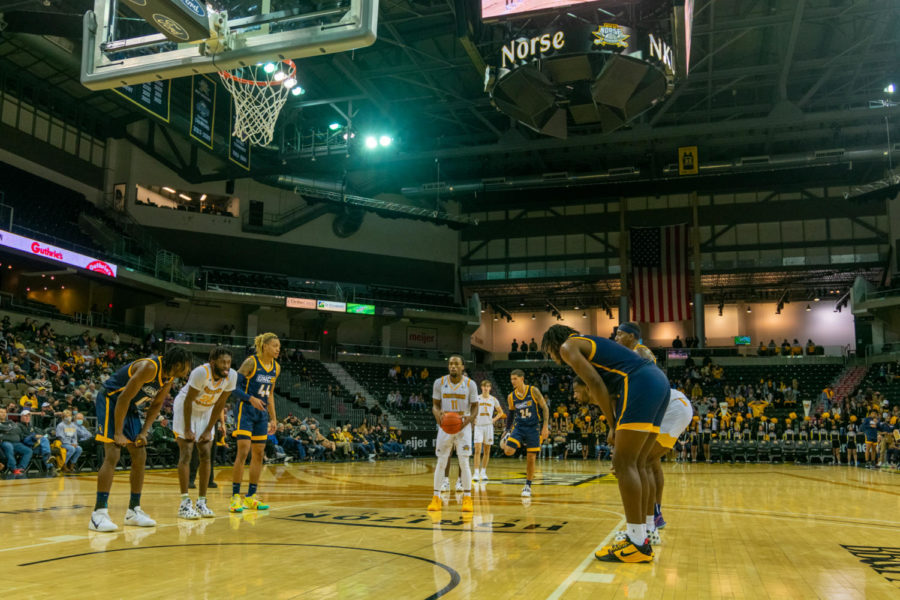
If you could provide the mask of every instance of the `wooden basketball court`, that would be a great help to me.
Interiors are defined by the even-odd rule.
[[[614,478],[608,474],[609,462],[541,461],[535,495],[528,504],[519,496],[525,462],[513,458],[491,462],[489,483],[476,486],[474,516],[464,517],[454,492],[440,516],[428,514],[434,459],[368,463],[267,466],[260,492],[273,508],[266,513],[227,514],[231,469],[220,469],[208,503],[219,515],[214,519],[181,522],[175,517],[180,499],[173,471],[148,471],[142,507],[160,523],[152,529],[121,528],[127,501],[127,473],[117,474],[109,509],[121,532],[104,534],[87,531],[94,495],[94,475],[0,482],[0,568],[4,574],[2,598],[215,598],[248,597],[324,599],[410,598],[753,598],[899,598],[900,590],[900,479],[896,474],[852,468],[751,465],[668,464],[664,515],[668,522],[654,564],[609,565],[593,560],[593,551],[624,524]]]

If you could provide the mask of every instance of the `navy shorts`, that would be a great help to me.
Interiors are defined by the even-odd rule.
[[[248,439],[253,443],[260,443],[265,444],[268,436],[268,429],[269,415],[267,411],[254,408],[249,402],[241,402],[239,405],[239,410],[235,429],[231,435],[239,440],[244,439]]]
[[[618,417],[616,425],[616,430],[624,429],[659,434],[661,424],[668,405],[670,390],[669,382],[665,374],[653,364],[647,364],[625,378],[616,413]]]
[[[95,439],[105,443],[114,443],[115,433],[115,412],[117,396],[111,397],[105,393],[97,396],[95,403],[98,429]],[[140,433],[143,424],[131,406],[126,414],[122,432],[129,441],[135,441]]]
[[[523,448],[528,452],[539,452],[541,445],[540,431],[537,428],[531,427],[520,428],[514,425],[507,440],[507,444],[519,448]]]

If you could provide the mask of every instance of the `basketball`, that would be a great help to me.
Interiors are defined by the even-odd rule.
[[[462,430],[462,419],[458,413],[448,412],[449,413],[444,413],[441,422],[441,427],[447,434],[455,434]]]

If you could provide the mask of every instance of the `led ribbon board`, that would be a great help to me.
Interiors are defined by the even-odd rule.
[[[12,249],[87,270],[114,278],[117,276],[117,265],[107,262],[35,240],[6,231],[0,230],[0,245]]]

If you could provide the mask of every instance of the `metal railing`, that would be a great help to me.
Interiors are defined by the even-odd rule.
[[[386,347],[374,345],[340,344],[335,345],[335,357],[350,355],[357,356],[386,357],[409,358],[423,358],[435,360],[444,360],[453,354],[463,354],[460,352],[448,351],[436,349],[428,349],[390,346]],[[470,354],[462,356],[468,361],[474,357]]]
[[[165,343],[208,344],[247,348],[253,346],[254,338],[248,336],[194,332],[174,331],[164,331]],[[315,341],[285,338],[280,339],[282,351],[289,349],[311,352],[317,352],[320,348],[319,342]]]

